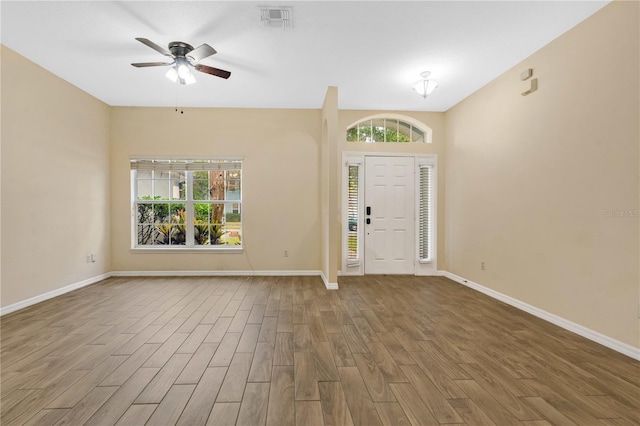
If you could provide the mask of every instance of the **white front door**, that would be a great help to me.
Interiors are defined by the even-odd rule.
[[[365,222],[364,226],[365,236],[365,274],[415,274],[415,269],[414,263],[415,223],[414,157],[372,157],[366,156],[365,161]]]

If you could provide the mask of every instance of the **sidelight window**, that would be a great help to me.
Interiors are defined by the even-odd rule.
[[[359,257],[358,230],[359,224],[359,164],[348,165],[348,186],[347,217],[348,221],[347,228],[347,257],[348,261],[357,261]]]
[[[431,250],[433,218],[432,209],[433,204],[432,195],[432,180],[433,166],[420,165],[418,180],[419,185],[418,227],[418,243],[419,259],[422,261],[429,261],[431,258]]]

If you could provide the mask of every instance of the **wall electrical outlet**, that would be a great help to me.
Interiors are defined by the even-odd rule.
[[[288,257],[288,250],[284,250],[284,254],[283,255],[284,257]]]
[[[481,262],[481,270],[485,270],[485,262],[483,262],[485,261]]]
[[[85,262],[87,263],[91,263],[91,255],[87,254],[85,257]]]

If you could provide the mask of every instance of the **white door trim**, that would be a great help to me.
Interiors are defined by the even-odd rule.
[[[416,210],[415,219],[415,230],[419,229],[419,192],[419,166],[429,165],[433,168],[432,185],[432,198],[433,202],[431,239],[432,249],[432,258],[427,261],[420,261],[418,252],[418,238],[416,238],[415,249],[415,276],[437,275],[437,233],[438,185],[437,154],[411,153],[367,152],[357,152],[345,151],[342,155],[342,166],[341,171],[342,175],[341,226],[341,238],[342,246],[340,275],[364,275],[364,235],[362,231],[364,227],[364,159],[368,156],[397,157],[414,157],[415,164],[414,169],[416,182],[415,187],[415,206]],[[358,214],[357,239],[359,255],[357,260],[348,260],[348,238],[348,165],[359,165],[359,177],[358,198],[360,202]]]

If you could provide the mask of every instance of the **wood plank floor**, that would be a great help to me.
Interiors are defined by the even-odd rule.
[[[640,363],[443,278],[371,276],[340,279],[339,291],[327,291],[317,277],[245,277],[113,278],[5,316],[1,318],[1,425],[175,425],[430,425],[447,424],[498,425],[640,425]]]

